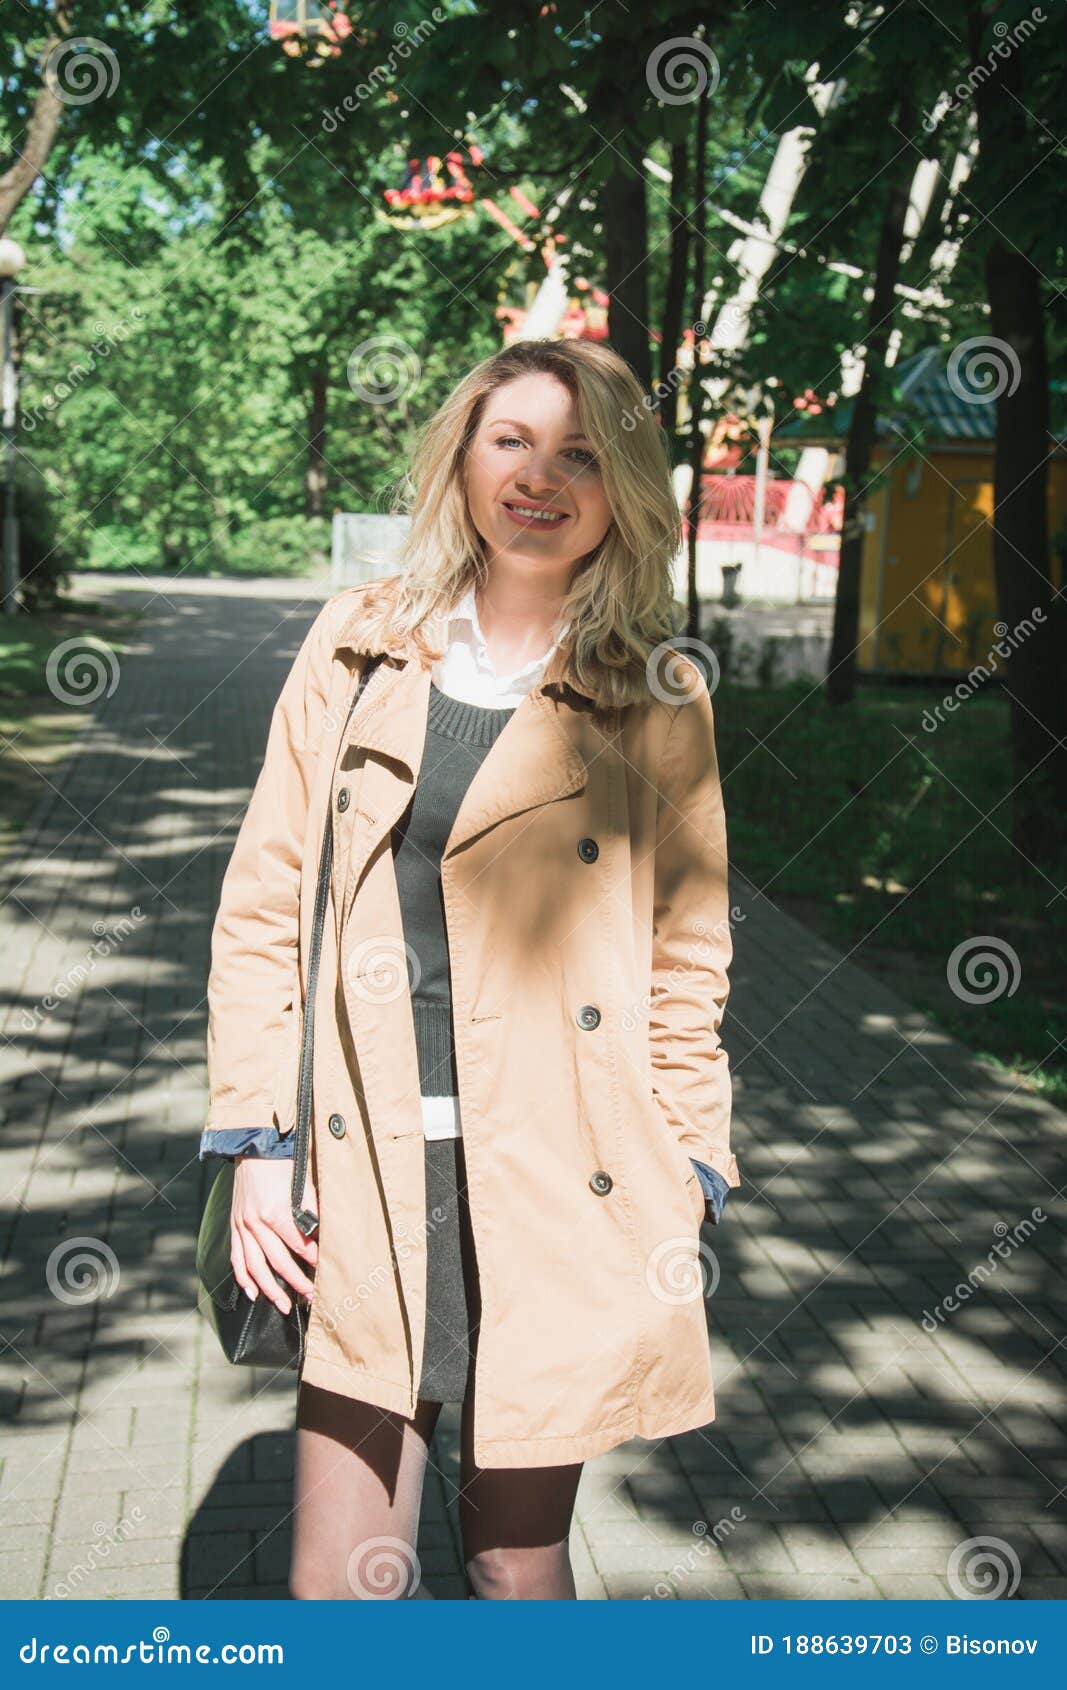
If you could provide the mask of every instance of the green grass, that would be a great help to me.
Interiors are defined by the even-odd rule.
[[[1028,1083],[1059,1101],[1067,1101],[1067,1058],[1055,1043],[1067,1038],[1067,985],[1062,959],[1067,952],[1067,862],[1037,865],[1012,844],[1008,702],[994,692],[976,694],[929,732],[923,716],[947,689],[879,688],[860,691],[853,706],[831,710],[809,682],[765,688],[722,687],[715,697],[716,725],[732,862],[757,888],[813,925],[974,1049],[1027,1076]],[[1011,948],[1021,964],[1017,990],[977,1004],[962,1001],[949,987],[946,967],[954,949],[970,940],[979,953],[983,935]]]
[[[87,713],[85,705],[66,701],[48,688],[48,658],[66,640],[75,640],[79,650],[96,650],[104,657],[124,651],[123,636],[140,615],[85,601],[63,600],[54,611],[0,618],[0,777],[5,795],[0,816],[0,853],[10,850],[55,769],[62,763]]]
[[[139,620],[140,611],[120,611],[114,607],[81,600],[61,600],[56,610],[0,618],[0,700],[23,699],[38,696],[44,703],[49,701],[47,663],[51,654],[62,642],[72,639],[86,639],[115,653],[123,651],[122,635]]]

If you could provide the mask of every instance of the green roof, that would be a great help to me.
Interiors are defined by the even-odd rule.
[[[976,337],[969,357],[966,342],[961,343],[965,355],[958,356],[960,348],[933,346],[914,355],[892,369],[893,399],[878,415],[876,431],[879,438],[909,436],[920,427],[927,440],[993,442],[997,409],[992,399],[1004,360],[988,350],[988,337]],[[836,443],[847,437],[855,401],[850,396],[813,418],[798,411],[775,429],[774,440],[799,444]],[[1067,442],[1067,382],[1053,381],[1049,385],[1052,437]]]

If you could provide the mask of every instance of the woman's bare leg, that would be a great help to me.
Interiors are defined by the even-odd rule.
[[[289,1585],[294,1599],[410,1599],[430,1596],[420,1582],[416,1545],[428,1448],[442,1405],[420,1401],[413,1420],[317,1387],[302,1384],[299,1390],[295,1468],[293,1550]]]
[[[464,1402],[461,1439],[461,1485],[459,1508],[464,1558],[472,1596],[479,1599],[514,1599],[537,1600],[577,1599],[569,1555],[568,1538],[583,1464],[523,1469],[486,1469],[477,1467],[473,1458],[473,1415],[470,1395]]]

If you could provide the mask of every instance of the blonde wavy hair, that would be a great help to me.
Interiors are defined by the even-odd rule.
[[[489,568],[483,542],[471,520],[466,493],[466,456],[490,395],[508,381],[534,372],[554,376],[573,395],[580,426],[594,449],[613,518],[601,544],[580,563],[560,614],[561,623],[571,622],[561,650],[578,681],[602,710],[649,699],[646,661],[676,631],[672,564],[681,543],[681,522],[665,442],[650,403],[629,365],[608,347],[591,341],[520,340],[479,363],[461,380],[421,431],[411,470],[403,482],[396,508],[412,516],[399,576],[368,590],[363,603],[367,628],[384,649],[398,653],[409,640],[428,665],[444,654],[428,623],[458,602],[469,586],[487,581]]]

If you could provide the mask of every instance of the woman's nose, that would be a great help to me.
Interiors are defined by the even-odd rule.
[[[547,497],[557,490],[561,481],[551,462],[539,462],[531,458],[527,460],[521,471],[516,477],[516,486],[531,496]]]

